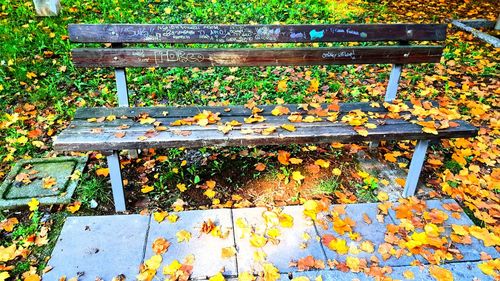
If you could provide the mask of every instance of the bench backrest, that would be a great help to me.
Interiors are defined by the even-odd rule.
[[[340,24],[318,25],[223,25],[149,24],[70,24],[69,29],[70,41],[82,43],[111,43],[111,48],[77,48],[72,51],[74,65],[80,67],[115,67],[119,106],[128,106],[125,67],[189,67],[236,66],[319,65],[344,64],[393,64],[385,98],[386,102],[393,100],[396,96],[402,65],[420,63],[439,63],[444,46],[410,45],[410,41],[444,41],[446,36],[446,25],[442,24]],[[208,48],[124,48],[124,43],[179,43],[183,44],[196,43],[226,44],[279,43],[318,43],[321,42],[398,42],[381,46],[312,47],[288,48]]]

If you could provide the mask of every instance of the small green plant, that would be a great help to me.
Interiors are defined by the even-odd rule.
[[[356,184],[358,196],[361,200],[369,202],[372,201],[376,201],[376,195],[375,193],[379,186],[378,187],[378,182],[374,177],[368,176],[370,177],[365,178],[363,182],[363,184]]]
[[[30,221],[28,223],[17,226],[15,230],[12,233],[12,240],[16,240],[20,238],[26,237],[33,234],[37,232],[39,226],[41,215],[42,214],[38,211],[34,211]]]
[[[318,185],[314,188],[313,193],[316,194],[332,194],[336,191],[339,186],[338,178],[337,177],[333,177],[323,180],[321,180]]]
[[[78,197],[82,204],[90,208],[90,202],[93,200],[103,203],[107,203],[111,202],[111,198],[109,192],[103,179],[87,176],[81,182],[77,190]]]
[[[451,172],[456,174],[457,173],[462,169],[462,167],[459,163],[454,160],[449,160],[444,163],[444,166],[445,168],[450,170]]]

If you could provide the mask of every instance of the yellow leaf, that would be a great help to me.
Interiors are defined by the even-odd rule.
[[[279,271],[275,266],[270,263],[265,263],[263,266],[264,276],[263,281],[274,281],[279,280],[281,275],[280,275]]]
[[[349,249],[346,243],[346,240],[339,238],[338,238],[330,241],[327,246],[330,249],[336,251],[340,254],[343,255],[343,254],[347,254]]]
[[[186,185],[184,184],[179,184],[181,183],[177,184],[177,188],[181,191],[179,192],[183,192],[187,190]]]
[[[258,250],[253,253],[253,257],[254,261],[259,262],[265,261],[267,257],[267,255],[264,251],[260,250]]]
[[[336,176],[340,176],[341,174],[341,170],[339,168],[335,168],[332,170],[332,174]]]
[[[357,129],[356,132],[360,135],[366,137],[368,135],[368,131],[365,129]]]
[[[252,234],[252,236],[250,239],[250,243],[253,247],[260,248],[261,248],[266,245],[267,241],[268,240],[264,237],[260,235],[254,234]]]
[[[50,177],[46,177],[42,179],[42,187],[46,189],[53,187],[56,183],[56,179],[52,177],[48,176]]]
[[[209,278],[209,281],[225,281],[225,279],[221,272],[218,272],[217,274]]]
[[[494,277],[499,275],[498,274],[497,272],[500,271],[500,259],[496,258],[498,259],[491,260],[478,264],[478,267],[484,274],[489,275]]]
[[[25,277],[24,277],[23,281],[40,281],[41,279],[39,275],[35,273],[32,273],[30,274]],[[70,281],[72,280],[67,280]]]
[[[280,236],[281,232],[276,228],[275,227],[267,229],[266,233],[267,235],[268,236],[275,239]]]
[[[70,212],[73,213],[77,212],[80,208],[81,206],[81,202],[77,201],[70,205],[65,208]]]
[[[285,79],[278,81],[277,90],[280,92],[282,92],[287,90],[287,81]]]
[[[229,258],[236,255],[236,250],[235,248],[231,246],[232,247],[226,247],[222,248],[221,253],[221,257],[225,259]]]
[[[285,124],[281,125],[281,127],[282,128],[288,131],[292,132],[296,131],[296,129],[294,125],[288,124]]]
[[[367,178],[369,175],[367,172],[363,171],[358,171],[357,173],[359,176],[363,178]]]
[[[267,227],[277,226],[279,223],[279,218],[277,213],[272,211],[264,211],[262,214],[262,216],[265,222]]]
[[[145,260],[144,264],[148,269],[152,269],[156,270],[160,267],[162,260],[162,256],[160,255],[153,255],[150,259],[146,260]]]
[[[38,209],[39,203],[38,199],[32,198],[30,202],[28,203],[29,209],[30,211],[34,211]]]
[[[377,193],[377,199],[378,197],[379,201],[386,201],[390,198],[389,197],[387,193],[383,191],[379,191],[378,195]]]
[[[282,227],[284,227],[289,228],[293,226],[293,221],[294,221],[293,217],[287,214],[283,213],[282,212],[279,216],[279,222]]]
[[[37,77],[37,75],[33,72],[28,72],[26,75],[27,78],[30,79]]]
[[[141,190],[142,193],[148,193],[154,190],[154,187],[153,186],[145,185]]]
[[[217,129],[225,134],[226,134],[232,130],[234,128],[231,125],[226,123],[225,125],[221,125],[217,127]]]
[[[158,222],[159,223],[161,223],[165,218],[166,217],[168,216],[168,212],[164,211],[160,212],[154,212],[153,215],[154,220]]]
[[[6,262],[14,259],[15,257],[16,259],[16,246],[17,245],[13,244],[8,247],[0,246],[0,262]]]
[[[365,127],[369,129],[373,129],[377,128],[377,125],[376,124],[368,123],[367,123],[363,125],[365,126]]]
[[[8,279],[10,276],[8,272],[4,271],[2,272],[0,272],[0,281],[4,281],[8,280]]]
[[[256,277],[252,274],[249,272],[243,272],[239,273],[238,277],[238,281],[255,281]]]
[[[468,230],[462,225],[459,225],[453,224],[451,225],[454,233],[458,235],[464,236],[469,234]]]
[[[350,268],[352,272],[360,272],[360,263],[361,265],[359,258],[351,256],[347,256],[346,259],[346,266]]]
[[[114,115],[108,115],[106,118],[107,121],[112,121],[116,120],[116,116]]]
[[[435,265],[431,265],[429,268],[429,271],[431,275],[432,276],[438,281],[452,281],[454,280],[452,272],[451,272],[448,270]]]
[[[438,133],[436,129],[435,128],[423,127],[422,126],[422,131],[426,133],[437,135],[438,135]]]
[[[213,189],[207,189],[203,194],[209,198],[212,199],[215,197],[216,193]]]
[[[361,243],[360,248],[363,251],[369,253],[373,253],[374,251],[374,246],[372,242],[367,240]]]
[[[292,173],[292,179],[299,183],[300,185],[301,181],[302,180],[306,178],[301,174],[301,172],[299,171],[295,171],[293,172]]]
[[[275,116],[280,116],[284,114],[288,114],[290,111],[287,107],[279,105],[278,104],[271,112],[271,114]]]
[[[167,217],[167,218],[171,223],[175,223],[178,219],[179,218],[177,214],[169,214]]]
[[[310,84],[308,88],[307,89],[308,92],[318,92],[319,88],[319,81],[316,79],[312,79],[311,81],[310,79]]]
[[[155,122],[157,120],[154,118],[150,117],[147,117],[139,119],[140,124],[151,124]]]
[[[96,175],[98,176],[102,176],[107,177],[109,174],[109,168],[100,168],[96,170]]]
[[[7,219],[0,222],[0,231],[4,230],[4,231],[8,232],[12,232],[16,224],[17,225],[19,223],[18,219],[14,217]]]
[[[262,130],[262,135],[269,135],[276,131],[276,127],[272,126],[270,127],[268,127]]]
[[[315,161],[315,164],[319,166],[324,168],[328,168],[330,166],[330,162],[328,161],[326,161],[322,159],[319,159]]]
[[[184,242],[182,241],[188,242],[191,238],[191,233],[185,230],[181,230],[176,233],[178,243],[179,242]]]
[[[403,272],[403,276],[407,279],[412,280],[414,279],[414,273],[412,271],[408,270],[407,270]]]
[[[313,200],[308,200],[303,204],[304,210],[304,215],[309,217],[313,219],[314,220],[316,220],[319,206],[317,202]]]
[[[289,158],[289,162],[292,164],[297,165],[295,164],[300,164],[304,161],[302,159],[296,158]]]
[[[182,264],[177,260],[175,260],[171,262],[170,265],[166,266],[164,266],[162,271],[164,275],[175,275],[175,274],[182,266]]]

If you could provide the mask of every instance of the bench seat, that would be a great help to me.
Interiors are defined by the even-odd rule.
[[[316,143],[394,140],[431,139],[469,137],[477,136],[477,128],[460,119],[454,121],[458,126],[440,130],[437,135],[423,132],[421,126],[408,120],[388,118],[388,111],[383,106],[373,107],[367,102],[340,103],[337,121],[332,122],[321,116],[323,121],[309,122],[290,122],[288,118],[290,114],[275,116],[271,113],[276,106],[258,106],[263,110],[259,115],[265,118],[264,122],[248,124],[244,120],[252,114],[251,110],[243,106],[214,107],[202,106],[185,107],[83,108],[78,109],[72,122],[54,141],[54,149],[61,151],[88,151],[93,150],[106,151],[133,149],[185,147],[266,145],[274,145],[294,143]],[[354,110],[359,110],[369,114],[368,123],[375,124],[377,128],[367,129],[368,135],[363,137],[350,125],[339,120],[345,115]],[[217,123],[205,126],[195,125],[170,126],[173,122],[196,115],[205,110],[220,114]],[[217,126],[234,120],[238,121],[241,126],[232,126],[232,130],[225,135]],[[296,105],[282,105],[292,112],[299,112],[304,119],[308,113]],[[151,117],[146,124],[140,124],[137,116]],[[285,124],[292,124],[296,130],[292,132],[280,127]],[[265,136],[261,131],[271,127],[277,129],[273,132]],[[328,105],[323,104],[322,108],[326,109]],[[113,116],[108,120],[103,118]]]

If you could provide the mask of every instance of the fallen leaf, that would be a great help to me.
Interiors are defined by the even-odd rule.
[[[185,230],[181,230],[176,233],[177,241],[179,243],[184,241],[188,243],[191,238],[191,233]]]
[[[152,245],[152,248],[154,253],[159,255],[163,254],[168,251],[169,245],[170,247],[170,242],[169,242],[164,238],[156,238]]]

